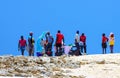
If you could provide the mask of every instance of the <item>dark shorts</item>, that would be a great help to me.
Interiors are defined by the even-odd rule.
[[[106,43],[102,43],[102,48],[107,48],[107,44]]]
[[[26,50],[25,49],[25,46],[21,46],[20,49],[22,51]]]
[[[57,43],[56,46],[57,47],[62,47],[62,44],[61,43]]]
[[[52,49],[52,43],[48,43],[46,46],[46,51],[51,51]]]
[[[76,49],[80,49],[80,47],[79,43],[75,43],[75,46],[78,48]]]

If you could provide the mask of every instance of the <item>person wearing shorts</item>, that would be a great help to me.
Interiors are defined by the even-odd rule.
[[[56,55],[59,54],[57,55],[62,55],[62,44],[64,44],[64,35],[62,34],[61,33],[59,29],[58,32],[56,35]]]
[[[31,32],[30,31],[28,39],[28,43],[29,51],[28,49],[29,53],[29,56],[34,56],[34,44],[35,42],[33,37],[33,33]]]
[[[21,55],[24,55],[24,52],[27,45],[26,41],[22,35],[21,38],[19,41],[18,46],[18,50],[22,51],[21,52]]]

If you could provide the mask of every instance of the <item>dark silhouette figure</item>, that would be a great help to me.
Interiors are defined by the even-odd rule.
[[[102,36],[102,50],[103,54],[106,54],[106,51],[108,39],[105,35],[105,33],[103,33]]]

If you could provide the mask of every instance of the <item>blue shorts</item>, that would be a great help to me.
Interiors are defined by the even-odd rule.
[[[22,51],[26,50],[25,49],[25,46],[21,46],[20,49]]]

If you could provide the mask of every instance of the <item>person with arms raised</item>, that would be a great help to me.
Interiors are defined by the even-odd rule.
[[[52,35],[50,35],[50,32],[47,32],[45,36],[46,36],[46,40],[48,43],[46,46],[46,54],[50,56],[52,56],[52,45],[54,41],[54,37],[53,39]]]

